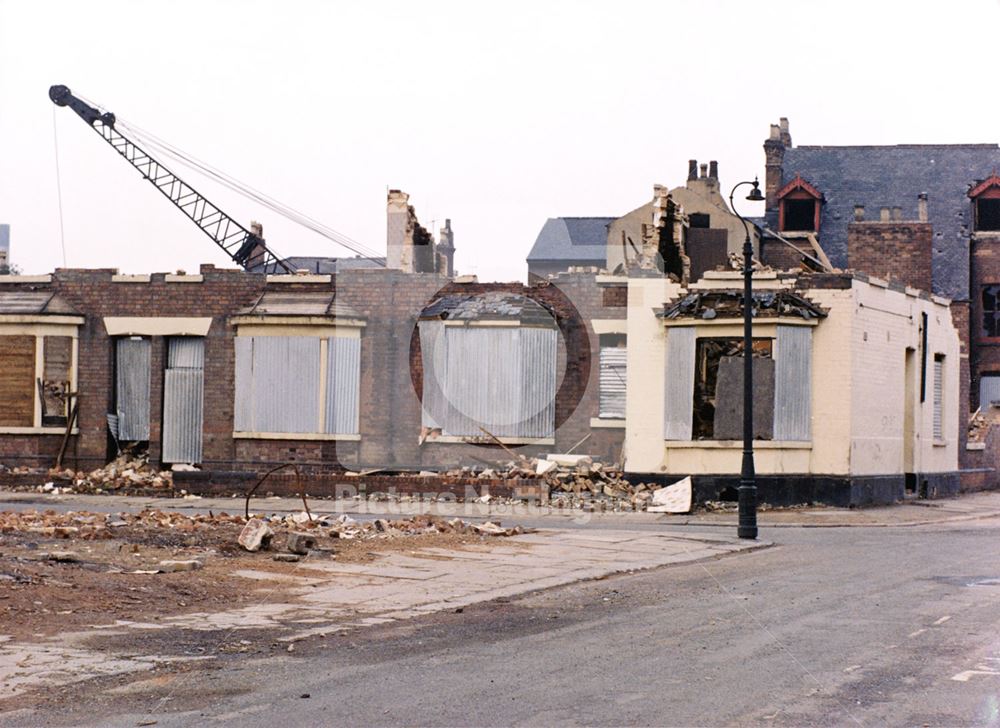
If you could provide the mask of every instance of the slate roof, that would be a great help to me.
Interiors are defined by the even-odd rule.
[[[548,219],[539,234],[527,258],[528,262],[551,261],[567,261],[582,264],[604,264],[607,259],[607,226],[617,218],[611,217],[562,217]]]
[[[295,316],[316,316],[360,319],[363,317],[349,306],[335,301],[334,292],[326,291],[307,292],[301,291],[266,291],[256,303],[240,312],[244,315]]]
[[[17,291],[0,291],[0,314],[17,315],[36,315],[40,314],[55,315],[81,315],[76,310],[56,294],[49,290],[35,291]]]
[[[555,326],[555,316],[546,306],[525,296],[513,293],[501,292],[488,292],[482,294],[446,295],[424,308],[420,315],[419,319],[433,319],[475,321],[493,320],[516,321],[526,325],[545,326]]]
[[[799,174],[823,194],[825,201],[821,214],[820,242],[834,266],[847,266],[847,226],[853,219],[854,205],[865,205],[865,220],[878,220],[880,207],[902,207],[904,221],[917,220],[917,194],[928,193],[929,221],[933,224],[932,292],[958,300],[967,300],[969,293],[969,238],[972,228],[972,206],[967,195],[970,188],[1000,167],[1000,148],[995,144],[959,145],[829,146],[803,146],[786,149],[783,163],[783,182],[787,183]],[[767,225],[777,231],[777,212],[768,210]]]

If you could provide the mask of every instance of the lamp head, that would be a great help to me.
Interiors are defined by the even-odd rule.
[[[756,176],[752,184],[752,189],[750,193],[746,198],[748,201],[752,201],[756,202],[765,200],[759,189],[759,182]]]

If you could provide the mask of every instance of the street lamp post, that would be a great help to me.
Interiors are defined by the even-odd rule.
[[[764,201],[759,188],[759,183],[756,177],[753,182],[743,181],[734,186],[729,197],[730,207],[741,221],[746,232],[743,249],[743,270],[744,284],[743,307],[744,339],[743,352],[744,362],[743,385],[743,451],[738,498],[738,537],[742,539],[756,539],[758,534],[756,514],[757,502],[757,493],[753,449],[753,367],[752,344],[752,318],[753,300],[752,296],[753,250],[747,222],[734,206],[735,190],[744,185],[752,185],[752,189],[746,199],[750,201]]]

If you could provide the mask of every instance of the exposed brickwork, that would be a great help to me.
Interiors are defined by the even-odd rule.
[[[926,291],[932,291],[932,241],[933,233],[931,224],[919,222],[855,222],[848,225],[848,264],[851,269],[879,278],[896,281]]]
[[[766,265],[777,270],[789,270],[798,271],[802,269],[802,255],[797,252],[779,240],[771,238],[764,238],[761,242],[760,259]],[[807,251],[811,251],[808,241],[800,240],[793,240],[799,247]]]
[[[627,285],[615,285],[613,286],[605,286],[602,290],[602,306],[610,308],[623,307],[627,307],[628,290]]]
[[[576,452],[589,452],[609,462],[620,455],[623,430],[589,429],[589,418],[596,417],[598,397],[597,337],[587,322],[595,318],[622,318],[619,298],[609,307],[592,274],[563,274],[557,281],[529,287],[518,284],[455,284],[434,274],[410,274],[389,270],[363,270],[344,272],[328,283],[265,284],[265,276],[202,266],[203,282],[166,282],[162,274],[154,274],[149,282],[114,282],[112,270],[57,270],[50,284],[1,284],[5,290],[44,289],[56,292],[85,318],[79,332],[80,435],[71,437],[65,465],[84,470],[99,466],[115,454],[107,434],[106,414],[112,410],[114,343],[105,330],[104,316],[195,316],[213,319],[205,342],[203,465],[208,471],[263,471],[283,462],[295,462],[312,475],[333,475],[346,470],[440,468],[482,460],[505,461],[511,457],[501,449],[473,444],[419,443],[421,414],[419,385],[422,375],[416,324],[422,308],[444,292],[479,293],[498,290],[519,291],[554,309],[565,344],[557,366],[563,374],[556,401],[557,434],[555,446],[520,448],[527,454],[566,449],[591,436]],[[230,318],[254,303],[270,287],[283,292],[336,290],[337,300],[357,311],[366,323],[361,336],[360,440],[233,439],[235,330]],[[54,435],[0,436],[0,463],[46,465],[52,463],[62,438]],[[166,344],[164,337],[153,336],[151,346],[150,458],[157,463],[161,454],[162,407]]]

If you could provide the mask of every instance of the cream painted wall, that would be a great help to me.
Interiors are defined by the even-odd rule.
[[[805,295],[828,310],[828,316],[813,327],[811,428],[812,440],[808,443],[755,442],[755,466],[760,474],[888,475],[903,472],[906,347],[916,349],[916,374],[919,378],[920,312],[929,314],[926,402],[915,401],[914,454],[916,472],[952,472],[958,469],[959,341],[946,302],[932,301],[855,279],[850,289],[814,289]],[[628,335],[629,387],[626,412],[626,469],[633,472],[738,474],[741,467],[741,444],[737,442],[664,442],[663,433],[667,328],[652,310],[682,292],[679,286],[660,279],[635,278],[629,280]],[[944,354],[944,442],[933,442],[933,354]],[[739,322],[721,324],[698,321],[699,335],[740,335]],[[760,319],[755,326],[755,335],[774,336],[776,321]],[[919,399],[919,383],[909,391]]]
[[[626,435],[625,439],[626,469],[635,472],[662,472],[664,462],[663,435],[666,358],[666,330],[653,311],[680,294],[682,290],[678,284],[658,276],[647,278],[629,278],[628,285],[627,327],[627,356],[628,386],[626,396]]]
[[[852,323],[851,339],[852,403],[851,472],[855,474],[881,474],[902,472],[904,455],[905,367],[905,349],[911,346],[915,351],[915,371],[916,385],[913,389],[915,426],[914,445],[915,472],[950,472],[958,469],[959,341],[948,306],[856,280],[853,289],[856,314]],[[944,354],[943,412],[944,440],[935,444],[933,436],[933,363],[935,354]],[[928,314],[926,394],[923,404],[919,400],[921,313]]]

